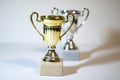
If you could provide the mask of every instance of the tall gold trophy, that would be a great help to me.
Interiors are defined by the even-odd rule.
[[[61,58],[59,58],[55,50],[57,42],[66,34],[71,27],[73,23],[74,16],[71,14],[69,14],[65,17],[68,19],[64,19],[64,17],[63,16],[55,15],[46,15],[38,16],[40,15],[36,12],[33,12],[30,17],[30,19],[32,23],[32,24],[35,29],[47,44],[48,46],[48,51],[47,53],[41,62],[41,73],[40,73],[41,75],[50,76],[58,76],[62,75],[62,71],[63,63]],[[70,25],[66,31],[61,35],[61,32],[62,24],[65,23],[69,22],[68,17],[72,17],[72,21]],[[34,23],[33,16],[36,16],[36,20],[37,22],[41,22],[43,24],[42,28],[43,26],[43,33],[41,33],[35,25]]]

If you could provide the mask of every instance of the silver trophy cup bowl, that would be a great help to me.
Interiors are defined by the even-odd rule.
[[[89,9],[85,8],[83,8],[80,10],[59,10],[58,8],[54,7],[51,11],[52,14],[61,15],[65,17],[65,16],[69,14],[73,14],[74,15],[74,19],[73,24],[71,28],[66,35],[67,39],[67,40],[63,48],[65,50],[74,50],[78,49],[73,40],[74,33],[77,32],[80,27],[83,26],[88,18],[89,14]],[[85,18],[82,22],[82,23],[78,25],[78,21],[79,17],[85,17]],[[65,26],[63,30],[66,30],[66,26],[70,24],[70,23],[63,25]],[[85,13],[86,11],[86,15]]]

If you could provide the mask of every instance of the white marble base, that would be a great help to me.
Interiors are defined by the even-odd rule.
[[[63,61],[62,58],[60,62],[46,62],[42,60],[41,62],[41,66],[40,75],[43,76],[62,76],[63,74]]]
[[[65,51],[67,50],[62,50],[62,56],[63,60],[68,61],[76,61],[80,60],[80,51],[78,50],[69,50]]]

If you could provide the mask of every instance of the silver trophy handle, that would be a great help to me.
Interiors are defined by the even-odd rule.
[[[70,13],[66,16],[67,18],[68,19],[64,22],[67,23],[69,20],[69,18],[67,17],[71,16],[72,18],[72,19],[71,23],[67,29],[60,37],[61,38],[69,31],[73,24],[74,19],[74,15]]]
[[[85,8],[83,8],[81,12],[81,16],[84,16],[84,12],[87,11],[87,14],[85,18],[82,22],[77,28],[77,29],[81,27],[81,26],[85,24],[86,20],[88,19],[89,13],[89,9]]]
[[[54,15],[58,15],[59,13],[59,9],[55,7],[53,7],[51,11],[51,14]]]

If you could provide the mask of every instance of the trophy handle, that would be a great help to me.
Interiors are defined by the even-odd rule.
[[[89,9],[85,8],[83,8],[81,12],[82,12],[81,16],[84,16],[84,12],[87,11],[87,14],[85,18],[82,22],[77,28],[77,29],[81,27],[81,26],[85,24],[86,20],[88,19],[89,13]]]
[[[37,18],[39,18],[39,14],[37,12],[33,12],[30,17],[31,22],[34,28],[39,34],[40,35],[44,38],[44,35],[42,34],[41,33],[37,28],[34,23],[33,20],[33,15],[36,15],[36,20],[37,22],[41,22],[42,21]]]
[[[53,7],[51,11],[51,14],[54,15],[58,15],[59,13],[59,9],[55,7]]]
[[[70,13],[67,15],[67,20],[64,22],[67,23],[68,21],[68,17],[71,16],[72,18],[72,22],[70,19],[71,23],[70,26],[68,28],[60,37],[60,39],[67,33],[72,26],[73,24],[74,19],[74,15]]]

